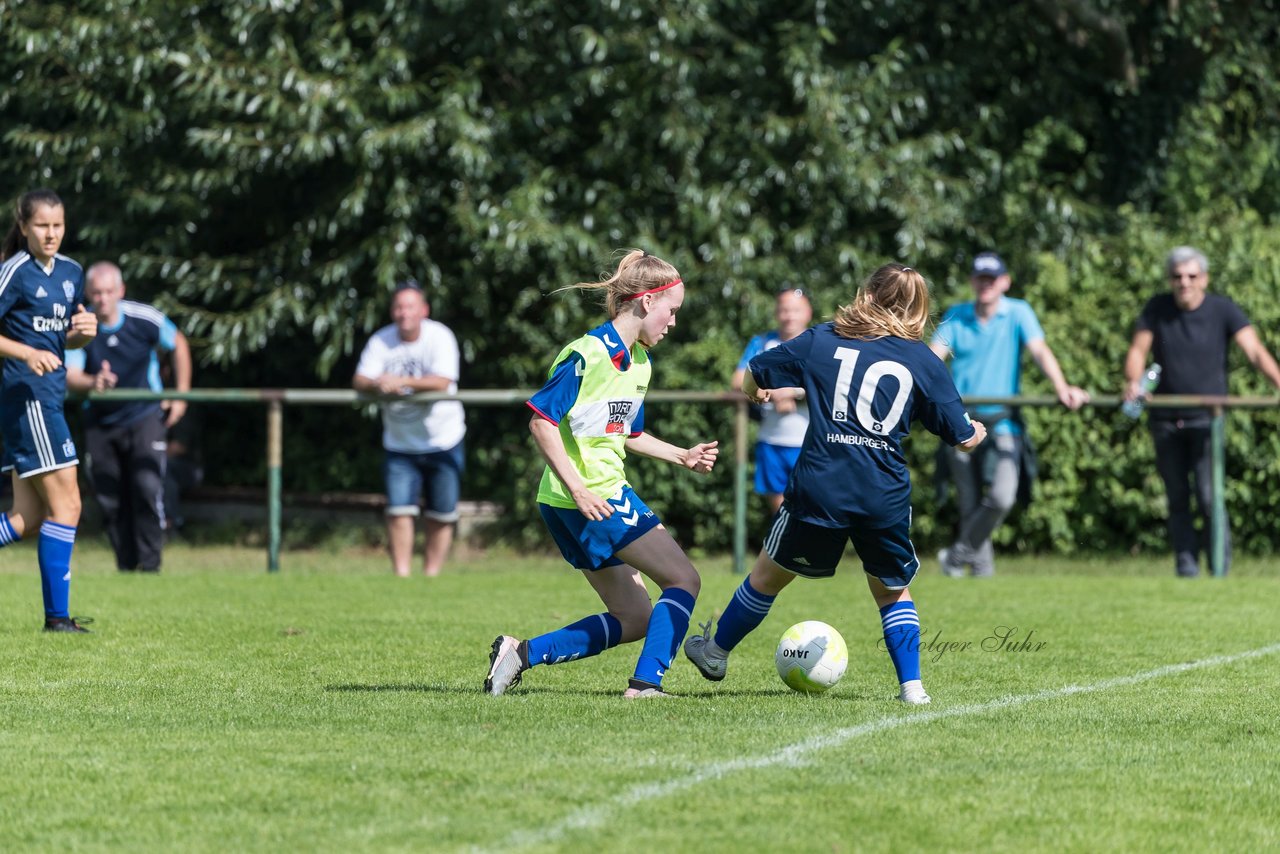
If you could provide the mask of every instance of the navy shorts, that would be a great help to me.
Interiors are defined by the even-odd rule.
[[[16,471],[20,479],[79,464],[77,452],[66,421],[61,401],[51,403],[33,399],[30,395],[12,394],[4,397],[0,410],[0,431],[4,444],[3,459],[0,463],[0,472]]]
[[[863,564],[864,571],[878,579],[887,589],[906,589],[921,566],[910,538],[910,513],[898,524],[882,529],[857,527],[841,528],[827,528],[792,518],[785,502],[774,519],[763,545],[766,554],[784,569],[805,577],[820,578],[833,576],[848,543],[852,543]]]
[[[755,453],[755,464],[754,491],[759,494],[784,494],[792,471],[798,460],[801,448],[780,446],[763,443],[757,443]]]
[[[460,484],[464,463],[464,445],[460,442],[452,448],[436,452],[416,454],[386,451],[384,463],[384,474],[388,503],[386,511],[387,516],[418,516],[421,512],[419,505],[420,496],[425,498],[425,517],[437,521],[446,523],[458,520],[457,506],[460,496]]]
[[[631,486],[625,485],[608,501],[615,509],[609,518],[598,521],[589,520],[576,508],[558,508],[540,502],[539,510],[550,532],[566,561],[576,569],[593,570],[624,564],[623,560],[616,557],[616,553],[661,524],[659,518],[635,493]]]

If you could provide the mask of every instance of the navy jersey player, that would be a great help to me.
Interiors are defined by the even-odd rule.
[[[868,277],[851,304],[838,310],[836,318],[752,359],[742,390],[755,402],[766,402],[771,388],[804,388],[809,403],[810,423],[796,467],[754,568],[723,610],[713,639],[710,620],[684,644],[686,654],[708,680],[723,680],[730,651],[767,616],[777,594],[796,577],[832,577],[848,542],[855,547],[881,615],[885,643],[899,680],[899,699],[912,705],[930,702],[919,677],[919,620],[908,587],[920,565],[911,540],[910,477],[901,444],[915,420],[953,446],[972,451],[987,435],[982,424],[970,422],[946,366],[921,340],[929,314],[928,286],[917,270],[889,263]]]
[[[21,196],[16,207],[14,224],[0,246],[0,357],[5,358],[0,377],[0,430],[4,444],[2,470],[12,472],[14,499],[12,510],[0,516],[0,548],[38,531],[37,553],[42,582],[46,631],[87,632],[69,613],[70,563],[81,507],[76,470],[78,459],[62,409],[67,385],[63,361],[66,349],[83,347],[96,336],[97,318],[83,307],[83,276],[80,264],[58,253],[65,231],[65,212],[61,199],[52,190],[36,190]]]

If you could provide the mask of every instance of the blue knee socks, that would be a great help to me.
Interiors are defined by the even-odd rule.
[[[665,590],[654,605],[649,621],[645,641],[633,675],[635,680],[653,685],[659,685],[687,632],[695,602],[695,596],[681,588],[670,587]]]
[[[619,644],[621,636],[621,626],[618,619],[607,613],[589,616],[562,628],[527,641],[528,663],[530,667],[540,664],[555,664],[596,655]]]
[[[76,528],[49,521],[44,521],[38,539],[38,561],[41,574],[46,618],[68,618],[69,589],[71,577],[70,562],[76,535]]]
[[[743,581],[733,596],[719,620],[713,642],[723,651],[730,651],[748,634],[758,626],[768,614],[777,596],[768,596],[755,591],[748,578]]]
[[[880,609],[884,634],[885,645],[895,669],[900,683],[920,679],[920,625],[914,602],[910,601],[904,601],[891,604]]]

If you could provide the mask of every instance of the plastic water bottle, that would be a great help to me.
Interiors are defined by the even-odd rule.
[[[1159,364],[1152,364],[1143,376],[1141,385],[1142,393],[1139,397],[1124,402],[1121,407],[1121,411],[1130,418],[1137,419],[1145,407],[1145,396],[1153,392],[1158,385],[1162,369]]]

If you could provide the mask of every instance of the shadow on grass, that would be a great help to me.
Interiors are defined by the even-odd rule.
[[[453,685],[421,683],[390,683],[386,684],[347,683],[327,685],[323,689],[328,692],[362,693],[399,692],[467,695],[484,693],[478,688]],[[770,690],[758,689],[726,689],[683,692],[673,695],[673,699],[779,698],[796,696],[796,692],[785,689]],[[534,686],[523,686],[512,692],[511,696],[578,696],[621,697],[621,691],[599,689],[589,690]],[[832,702],[852,702],[863,703],[880,697],[868,692],[850,694],[798,695],[805,700]]]

